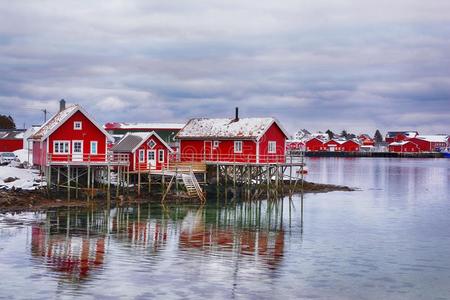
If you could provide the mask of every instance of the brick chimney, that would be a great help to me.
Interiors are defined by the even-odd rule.
[[[59,103],[60,103],[60,108],[59,110],[60,112],[66,109],[66,101],[63,99],[61,99]]]

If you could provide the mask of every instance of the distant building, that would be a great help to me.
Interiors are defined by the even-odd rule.
[[[403,140],[405,141],[394,142],[390,143],[389,146],[389,152],[406,153],[413,153],[420,152],[418,145],[408,140]]]
[[[438,152],[443,150],[449,147],[450,139],[449,135],[418,135],[418,136],[408,139],[408,141],[410,141],[417,145],[420,151],[423,152]]]
[[[321,139],[316,137],[313,137],[306,141],[305,145],[306,151],[311,152],[324,151],[327,149],[324,145],[324,140]]]
[[[41,125],[33,125],[30,127],[24,132],[23,137],[23,149],[27,150],[32,151],[33,145],[32,141],[29,138],[36,132],[40,129]]]
[[[25,130],[26,129],[0,129],[0,152],[12,152],[23,148],[23,138]]]
[[[389,144],[393,142],[397,142],[412,138],[416,137],[418,134],[418,132],[416,131],[390,131],[386,134],[385,141]]]
[[[287,140],[286,143],[286,150],[291,151],[304,151],[305,149],[305,143],[301,140]]]

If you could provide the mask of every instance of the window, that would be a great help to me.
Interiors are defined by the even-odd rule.
[[[58,154],[68,154],[69,152],[69,142],[67,141],[54,141],[54,144],[53,153]]]
[[[81,130],[82,128],[82,122],[80,121],[75,121],[74,124],[74,130]]]
[[[164,151],[165,150],[161,149],[159,150],[158,151],[158,161],[160,162],[164,162]]]
[[[148,142],[148,146],[152,149],[156,146],[156,142],[153,141],[153,139]]]
[[[151,161],[155,161],[155,151],[153,150],[149,150],[147,154],[148,159],[149,163]]]
[[[90,144],[90,153],[93,154],[97,154],[97,150],[98,142],[96,141],[91,141]]]
[[[276,141],[269,141],[268,144],[268,153],[276,153]]]
[[[82,150],[82,142],[75,142],[74,140],[73,145],[73,153],[80,153],[84,152]]]
[[[234,152],[237,153],[242,153],[242,141],[234,141]]]
[[[139,150],[139,162],[145,162],[145,151],[143,150]]]
[[[218,148],[219,146],[219,141],[215,140],[214,142],[213,140],[213,148]]]

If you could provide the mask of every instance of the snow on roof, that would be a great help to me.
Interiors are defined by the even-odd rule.
[[[122,129],[133,129],[137,130],[142,129],[153,129],[151,130],[160,129],[181,129],[183,128],[185,124],[177,123],[135,123],[113,122],[108,122],[110,123],[106,123],[103,127],[107,130]]]
[[[274,118],[241,118],[237,120],[229,118],[219,118],[215,119],[203,118],[195,118],[190,120],[182,130],[177,134],[177,138],[230,138],[253,139],[259,139],[274,122],[278,125],[285,135],[288,136],[286,132]]]
[[[0,130],[0,139],[23,139],[24,134],[24,130]]]
[[[128,133],[116,144],[110,149],[114,152],[133,152],[137,150],[146,140],[153,136],[161,141],[169,150],[169,151],[173,151],[171,148],[156,132],[152,131],[153,132],[136,132]]]
[[[406,141],[394,142],[390,143],[389,146],[400,146],[404,145],[408,143],[412,143],[412,142],[405,140]]]
[[[60,125],[60,123],[73,113],[80,108],[78,105],[72,105],[63,110],[59,112],[42,125],[40,129],[31,137],[34,139],[41,139]]]
[[[415,137],[418,139],[424,140],[430,142],[434,142],[447,143],[449,136],[445,135],[420,135]]]
[[[407,137],[414,137],[418,135],[418,132],[416,131],[390,131],[385,135],[388,137],[394,137],[400,134],[402,134],[406,136]]]

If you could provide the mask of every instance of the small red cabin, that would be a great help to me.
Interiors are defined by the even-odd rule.
[[[285,162],[286,141],[288,134],[276,119],[272,118],[238,118],[237,115],[235,119],[224,118],[222,119],[211,119],[203,118],[191,119],[182,130],[178,133],[176,137],[180,142],[180,161],[210,161],[233,162],[262,163],[268,163]]]
[[[154,132],[138,132],[128,133],[117,143],[110,149],[115,153],[128,154],[129,160],[130,171],[134,171],[138,170],[142,171],[155,170],[161,170],[168,160],[169,154],[173,152],[170,146],[157,134]]]
[[[305,145],[303,141],[297,140],[289,140],[287,141],[286,142],[286,150],[291,151],[304,151],[305,147]]]
[[[306,151],[312,152],[323,151],[327,150],[326,149],[326,147],[324,145],[324,141],[316,137],[310,139],[305,143]]]
[[[346,141],[332,140],[330,140],[326,142],[323,145],[326,150],[330,152],[343,151],[344,151],[343,143]]]
[[[60,112],[47,121],[31,138],[33,141],[33,164],[42,166],[53,163],[69,162],[107,162],[107,142],[112,139],[108,133],[90,117],[81,106],[75,105],[65,108],[65,102],[61,101]]]
[[[341,144],[342,150],[342,151],[347,152],[356,152],[360,151],[360,146],[361,146],[357,141],[353,140],[347,140]]]
[[[394,142],[390,144],[389,145],[389,152],[405,153],[406,152],[420,152],[420,150],[418,146],[414,143],[410,141],[402,141],[398,142]]]

